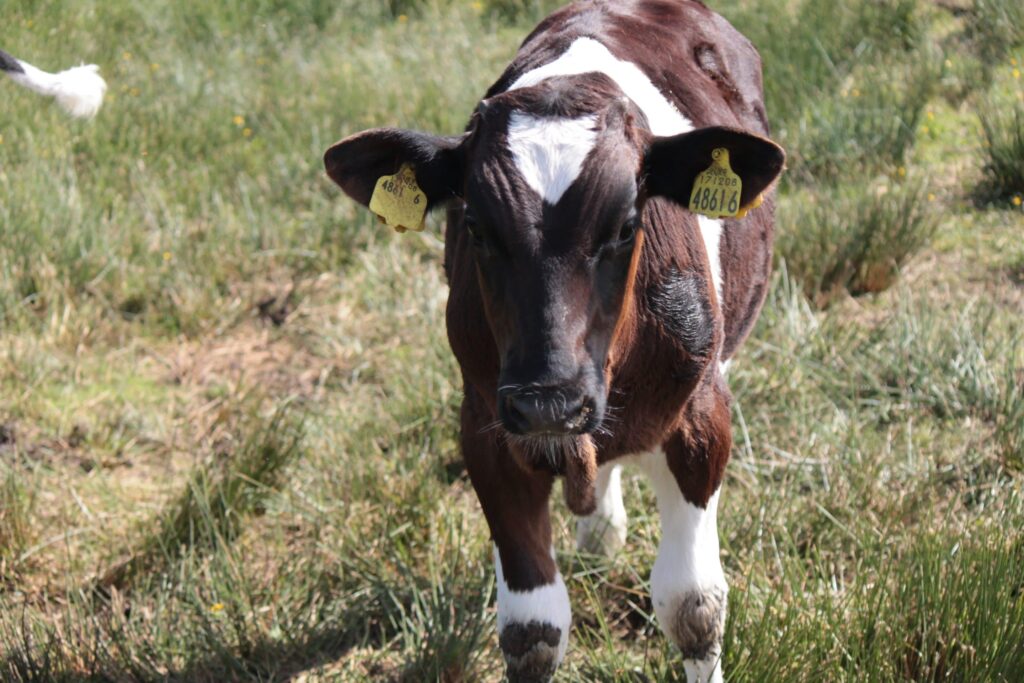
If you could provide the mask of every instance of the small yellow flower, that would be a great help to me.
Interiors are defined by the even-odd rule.
[[[243,116],[239,115],[235,115],[232,120],[235,125],[242,128],[245,124],[245,120]]]
[[[251,128],[245,127],[242,132],[243,136],[248,138],[252,136],[253,132]]]
[[[167,251],[163,252],[162,257],[165,262],[168,262],[172,260],[172,256],[171,252]]]
[[[930,193],[926,196],[929,202],[933,202],[936,200],[936,196],[934,193]]]
[[[25,27],[30,28],[34,25],[34,21],[31,19],[27,19],[25,22]]]
[[[921,131],[922,133],[927,135],[930,131],[930,128],[927,126],[922,126]]]
[[[952,60],[947,58],[944,63],[947,68],[952,68],[953,64]]]
[[[1022,199],[1019,195],[1012,197],[1012,202],[1014,206],[1020,207],[1022,204]]]
[[[155,62],[150,64],[150,67],[151,71],[155,72],[159,70],[160,68],[160,64]]]
[[[470,7],[477,12],[483,12],[483,3],[479,1],[475,1],[470,3]]]
[[[859,97],[861,93],[860,93],[859,89],[856,88],[852,89],[851,94],[854,98],[858,98]]]
[[[901,178],[906,176],[907,172],[906,168],[903,166],[899,166],[897,170],[898,174]]]
[[[934,112],[930,111],[927,111],[926,114],[927,118],[931,121],[934,121],[935,117]]]
[[[1018,64],[1018,62],[1016,58],[1015,57],[1011,57],[1010,60],[1011,65],[1013,66],[1017,66]]]
[[[1014,68],[1012,72],[1012,77],[1013,75],[1014,79],[1019,79],[1021,75],[1020,69]]]
[[[407,15],[403,14],[402,14],[398,16],[398,22],[400,23],[404,23],[408,21],[408,19]]]
[[[126,51],[122,53],[122,59],[126,61],[130,60],[132,58],[132,54],[130,52]]]
[[[211,612],[218,613],[225,609],[225,604],[218,602],[211,605],[210,610]]]
[[[0,144],[1,146],[4,142],[4,139],[2,134],[0,134]]]

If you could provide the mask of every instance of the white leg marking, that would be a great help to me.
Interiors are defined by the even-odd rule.
[[[594,146],[596,138],[596,116],[588,116],[575,119],[537,117],[515,111],[510,118],[508,133],[509,148],[514,157],[520,173],[530,187],[546,201],[554,206],[580,174],[584,161]]]
[[[574,41],[570,47],[555,60],[522,75],[513,83],[509,90],[533,86],[548,78],[598,72],[605,74],[615,82],[627,97],[633,101],[645,114],[653,134],[661,136],[670,136],[693,130],[693,126],[653,83],[649,78],[636,64],[616,58],[605,45],[590,37],[581,37]]]
[[[617,463],[606,463],[599,468],[595,484],[597,503],[597,507],[594,513],[577,521],[577,547],[582,551],[610,556],[617,552],[625,544],[627,529],[627,515],[622,499],[621,476],[621,465]]]
[[[551,625],[560,629],[560,640],[558,650],[558,662],[562,662],[567,648],[569,631],[571,624],[571,609],[567,590],[560,573],[556,573],[555,579],[552,583],[527,591],[514,591],[509,588],[505,580],[499,553],[495,545],[494,557],[497,580],[497,625],[499,636],[509,623],[526,625],[532,622]]]
[[[677,636],[672,630],[685,630],[677,626],[687,618],[679,609],[685,604],[694,606],[694,596],[700,596],[703,607],[699,610],[698,621],[689,628],[690,632],[705,631],[708,622],[720,618],[719,627],[724,624],[725,601],[728,589],[721,565],[717,527],[717,508],[719,492],[715,492],[704,510],[685,500],[662,452],[658,451],[641,458],[640,463],[649,476],[657,497],[662,529],[662,536],[658,554],[651,576],[652,602],[661,627],[679,644]],[[721,643],[717,642],[702,659],[684,659],[689,683],[717,683],[722,680],[720,663]],[[721,610],[714,609],[720,603]]]
[[[17,83],[40,94],[54,97],[60,106],[73,116],[85,118],[93,116],[100,109],[107,85],[98,72],[98,65],[80,65],[55,74],[46,72],[26,62],[18,60],[24,73],[8,73],[11,79]]]

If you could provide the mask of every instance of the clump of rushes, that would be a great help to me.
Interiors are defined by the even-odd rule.
[[[303,432],[301,423],[286,405],[277,410],[268,421],[251,414],[242,417],[234,433],[239,435],[237,448],[215,454],[194,472],[182,492],[164,511],[150,533],[127,558],[118,562],[99,579],[98,587],[102,590],[127,588],[138,575],[159,572],[171,562],[190,551],[209,552],[238,537],[245,517],[262,512],[266,498],[280,487],[284,468],[300,454]]]
[[[997,63],[1003,59],[1007,53],[1015,47],[1024,44],[1024,4],[1017,0],[974,0],[966,26],[966,32],[973,48],[984,64],[989,65]]]
[[[13,469],[9,469],[0,473],[0,586],[4,576],[10,576],[12,570],[18,563],[19,557],[33,539],[31,518],[35,503],[35,496],[26,487],[23,480],[25,474]]]
[[[807,107],[799,124],[785,129],[783,143],[789,150],[790,177],[803,182],[819,181],[837,183],[849,178],[873,174],[903,164],[915,140],[915,134],[927,105],[941,78],[941,58],[922,54],[922,60],[917,64],[866,69],[842,87],[836,98],[820,98]]]
[[[1024,102],[1009,103],[1004,100],[997,101],[991,100],[978,111],[984,135],[985,179],[980,191],[985,199],[1010,202],[1020,207],[1020,199],[1024,194]]]
[[[921,181],[879,187],[867,185],[826,188],[800,193],[783,205],[778,214],[779,232],[776,251],[778,258],[785,261],[789,274],[802,285],[805,295],[822,308],[842,294],[859,295],[883,291],[894,284],[903,265],[930,243],[937,224],[937,214],[932,207],[935,198]],[[897,176],[906,175],[904,167],[897,167]]]

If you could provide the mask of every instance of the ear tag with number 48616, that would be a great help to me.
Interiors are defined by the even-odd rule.
[[[395,175],[382,176],[377,182],[368,207],[387,224],[399,232],[404,232],[408,229],[419,231],[424,230],[424,220],[427,208],[427,198],[418,185],[412,164],[404,164]]]
[[[715,148],[712,153],[712,165],[698,175],[694,183],[689,203],[690,210],[713,218],[728,217],[741,217],[747,213],[739,204],[742,193],[742,180],[731,168],[728,148]]]

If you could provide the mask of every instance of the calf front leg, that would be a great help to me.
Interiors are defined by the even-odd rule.
[[[662,451],[647,455],[640,461],[650,477],[657,496],[662,535],[657,558],[651,574],[652,601],[661,628],[682,652],[688,683],[717,683],[723,680],[720,663],[725,623],[728,588],[721,565],[717,527],[717,507],[722,476],[731,444],[727,401],[723,398],[715,402],[720,404],[697,422],[698,429],[678,432],[665,443]]]
[[[462,444],[468,471],[490,529],[495,548],[494,556],[497,581],[497,622],[500,644],[506,663],[508,679],[512,683],[538,683],[550,680],[565,654],[571,620],[571,613],[567,589],[555,563],[552,545],[548,502],[554,478],[550,473],[526,471],[504,445],[499,443],[493,431],[482,432],[476,424],[486,424],[485,420],[474,419],[474,408],[463,404]]]
[[[609,462],[599,467],[595,485],[595,494],[597,505],[595,512],[577,521],[577,548],[581,551],[610,557],[622,548],[625,542],[627,531],[627,513],[623,503],[621,483],[621,465]]]

